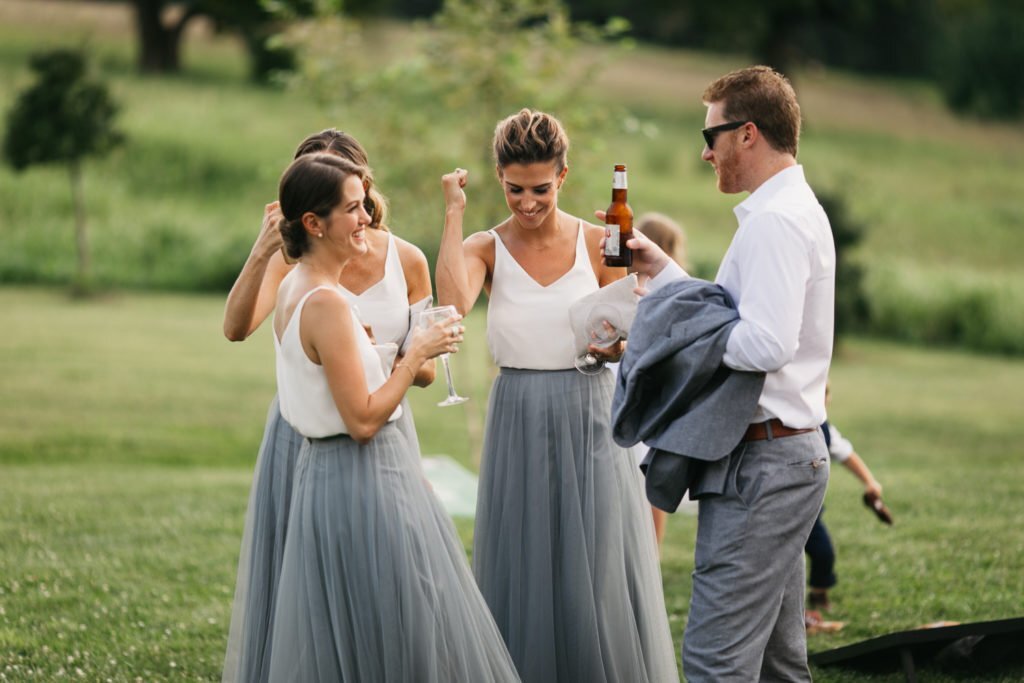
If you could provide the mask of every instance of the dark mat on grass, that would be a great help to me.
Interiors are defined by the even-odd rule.
[[[880,673],[903,670],[908,681],[916,681],[916,671],[918,667],[934,666],[949,672],[994,672],[1000,669],[1024,665],[1024,616],[1007,619],[932,627],[896,632],[810,655],[809,660],[817,666],[838,666],[865,672]]]

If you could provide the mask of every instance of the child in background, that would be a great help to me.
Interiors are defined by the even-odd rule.
[[[642,233],[656,244],[685,270],[689,271],[690,266],[687,260],[687,240],[685,232],[679,224],[664,214],[649,212],[640,216],[634,224],[634,229]]]
[[[640,216],[634,223],[634,230],[641,232],[681,266],[686,270],[690,270],[686,255],[687,251],[686,235],[681,226],[667,216],[659,213],[649,212]],[[651,506],[652,513],[658,546],[660,550],[665,531],[668,512]],[[643,444],[639,444],[633,448],[638,449],[637,457],[642,459],[646,455],[647,449]]]
[[[838,631],[844,626],[843,622],[827,621],[822,620],[822,613],[831,608],[828,593],[837,581],[834,571],[835,551],[820,512],[804,548],[810,560],[809,589],[805,612],[805,624],[809,633]],[[863,460],[855,451],[850,441],[844,438],[837,429],[826,420],[821,426],[831,458],[836,462],[841,463],[863,483],[865,501],[877,501],[873,508],[882,521],[891,524],[891,518],[881,502],[882,487]],[[831,403],[830,385],[826,385],[826,407]]]

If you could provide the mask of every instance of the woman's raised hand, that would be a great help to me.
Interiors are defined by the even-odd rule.
[[[264,214],[261,229],[256,243],[262,252],[268,254],[272,254],[284,246],[283,238],[280,231],[281,222],[283,221],[283,215],[278,201],[273,201],[265,206]]]
[[[442,185],[444,190],[446,207],[450,209],[464,209],[466,205],[466,196],[463,188],[467,185],[468,170],[457,168],[452,172],[442,176]]]

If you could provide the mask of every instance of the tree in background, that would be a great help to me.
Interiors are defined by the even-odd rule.
[[[725,3],[708,0],[687,0],[670,4],[657,0],[633,0],[625,4],[610,0],[567,0],[574,17],[594,22],[618,12],[632,23],[635,38],[664,44],[748,55],[752,61],[769,64],[792,78],[795,70],[808,65],[823,65],[863,73],[928,79],[938,84],[953,110],[992,117],[1019,118],[1024,110],[1024,4],[1019,0],[772,0],[735,0]]]
[[[495,18],[495,24],[478,23],[479,35],[498,39],[501,46],[522,33],[517,29],[544,26],[544,16],[561,13],[568,25],[604,24],[619,16],[628,21],[634,38],[675,46],[745,54],[753,61],[770,65],[794,79],[799,68],[819,64],[863,73],[933,79],[944,91],[952,109],[990,116],[1019,117],[1024,111],[1021,60],[1024,7],[1020,0],[734,0],[725,4],[711,0],[685,0],[669,4],[659,0],[632,0],[627,4],[612,0],[510,0],[504,3],[493,0],[347,0],[344,8],[349,17],[363,15],[442,18],[454,21],[452,35],[465,25],[467,7],[476,18]],[[281,13],[296,17],[341,12],[341,0],[130,0],[136,9],[139,43],[139,67],[145,72],[176,72],[179,68],[180,41],[186,26],[195,16],[209,16],[220,29],[238,32],[249,51],[253,79],[264,82],[274,72],[294,66],[294,48],[272,37],[281,30]],[[475,61],[468,65],[475,70],[484,65]],[[505,30],[511,23],[516,29],[511,36]]]
[[[791,77],[795,68],[810,63],[820,63],[858,71],[906,75],[927,74],[936,18],[935,0],[733,0],[727,3],[704,0],[665,3],[660,0],[633,0],[626,5],[612,0],[568,0],[574,17],[595,21],[616,11],[632,23],[636,38],[663,44],[749,55],[753,61],[770,65]]]
[[[86,157],[104,155],[122,141],[122,135],[113,125],[118,108],[111,98],[105,84],[90,80],[87,75],[85,55],[77,51],[62,49],[35,54],[29,61],[38,79],[20,95],[9,114],[3,145],[4,158],[19,172],[33,165],[53,163],[67,164],[74,204],[77,266],[74,282],[74,291],[85,294],[91,289],[90,264],[82,174],[82,162]]]
[[[338,124],[366,141],[372,158],[383,162],[377,179],[396,205],[412,208],[395,212],[407,221],[416,221],[424,197],[441,199],[438,169],[469,166],[476,178],[467,189],[473,209],[487,207],[478,224],[496,221],[500,209],[488,180],[494,176],[491,140],[497,120],[526,106],[552,112],[572,130],[592,126],[624,112],[611,101],[607,107],[587,107],[579,94],[614,50],[593,51],[584,56],[582,48],[597,41],[616,41],[627,25],[614,19],[602,28],[571,22],[561,0],[446,0],[440,11],[415,34],[416,48],[388,63],[372,63],[362,47],[366,38],[358,21],[339,13],[325,1],[320,9],[327,11],[306,22],[285,16],[291,28],[281,39],[299,54],[299,66],[291,85],[311,95]],[[411,236],[433,262],[440,235],[436,217],[420,227],[427,232]],[[574,147],[573,158],[579,163],[587,145],[602,144],[597,136],[588,136],[587,142]],[[450,128],[451,111],[458,111],[460,120],[480,122],[471,128]]]
[[[995,0],[771,0],[735,0],[725,3],[714,0],[629,0],[565,0],[573,20],[600,24],[618,15],[629,21],[634,38],[666,45],[747,54],[752,60],[770,65],[785,73],[805,63],[820,63],[863,72],[918,76],[931,75],[933,50],[943,39],[936,23],[943,6],[954,6],[971,14]],[[411,17],[428,16],[441,9],[442,0],[348,0],[348,10]]]
[[[180,68],[180,47],[185,28],[195,17],[206,16],[213,20],[219,29],[236,31],[244,41],[250,57],[251,73],[254,80],[265,81],[275,70],[290,68],[293,64],[292,52],[268,39],[277,32],[276,15],[278,6],[284,6],[294,13],[310,13],[318,0],[233,0],[130,0],[135,9],[138,44],[138,66],[143,73],[176,73]]]
[[[168,3],[164,0],[132,0],[135,10],[138,44],[138,67],[142,73],[176,73],[180,68],[180,42],[187,24],[200,13],[195,5],[186,6],[175,18],[165,17],[165,7]]]
[[[590,87],[598,70],[614,55],[618,39],[628,28],[628,24],[612,16],[602,27],[571,21],[566,5],[560,0],[446,0],[440,12],[433,18],[430,36],[424,47],[430,92],[423,94],[445,110],[461,112],[465,120],[481,122],[476,130],[464,131],[463,159],[476,160],[489,180],[495,165],[492,147],[493,127],[501,119],[526,107],[553,113],[570,130],[592,130],[616,116],[624,117],[623,103],[610,96],[603,107],[584,106],[583,90]],[[586,141],[578,137],[573,156],[575,163],[584,163],[586,152],[602,145],[603,137],[590,135]],[[497,222],[506,208],[491,202],[481,202],[489,208],[482,221],[489,225]],[[583,52],[584,45],[604,44],[603,54]],[[489,197],[493,188],[476,184]]]
[[[956,111],[994,118],[1019,118],[1024,112],[1024,6],[1020,0],[991,0],[980,8],[974,8],[969,12],[954,10],[950,12],[948,49],[943,53],[940,62],[939,80],[949,106]]]
[[[870,313],[868,300],[864,285],[864,268],[852,258],[853,249],[863,239],[865,226],[851,219],[845,202],[841,195],[822,192],[818,192],[817,197],[828,217],[832,230],[836,256],[835,333],[837,341],[843,335],[850,332],[863,331],[868,323]]]

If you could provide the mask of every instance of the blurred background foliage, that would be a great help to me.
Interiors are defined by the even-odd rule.
[[[486,229],[505,213],[490,157],[490,139],[497,120],[528,105],[560,116],[572,138],[569,181],[562,192],[562,208],[585,218],[607,203],[611,164],[629,164],[633,209],[667,212],[687,227],[694,273],[711,279],[734,230],[733,198],[714,192],[711,170],[699,158],[703,86],[722,72],[754,62],[769,62],[788,73],[798,88],[806,118],[800,158],[830,215],[840,255],[838,329],[1002,353],[1024,353],[1024,279],[1017,264],[1021,246],[1024,133],[1020,125],[1022,18],[1019,4],[1005,0],[786,0],[782,2],[680,3],[532,0],[368,0],[182,1],[8,0],[0,5],[0,107],[6,117],[30,83],[27,61],[38,51],[72,46],[89,54],[119,104],[126,145],[84,167],[88,214],[94,223],[92,280],[100,287],[224,292],[233,281],[258,229],[262,205],[276,196],[276,180],[301,137],[332,125],[355,134],[367,147],[379,186],[392,202],[391,228],[435,257],[443,213],[439,176],[457,165],[471,169],[467,229]],[[55,168],[16,174],[3,167],[0,171],[0,283],[63,283],[73,280],[75,253],[69,230],[74,209]],[[160,63],[146,44],[155,17],[175,59]]]
[[[693,0],[665,3],[660,0],[634,0],[626,4],[612,0],[565,0],[572,20],[603,23],[616,16],[626,19],[632,27],[631,35],[639,40],[675,47],[747,54],[756,62],[769,64],[786,73],[814,64],[868,74],[917,77],[935,81],[955,110],[996,117],[1020,117],[1024,103],[1024,83],[1019,65],[1024,62],[1024,5],[1017,0],[742,0],[724,3],[711,0]],[[445,0],[355,0],[348,4],[355,13],[397,14],[403,16],[429,16],[440,9]]]
[[[635,0],[627,4],[610,0],[567,0],[563,3],[528,0],[351,0],[343,4],[341,0],[126,0],[135,8],[139,67],[146,72],[174,72],[180,69],[180,43],[188,23],[197,17],[209,17],[219,29],[242,37],[250,58],[251,77],[264,81],[276,70],[293,67],[295,51],[269,38],[280,30],[283,19],[342,13],[360,17],[434,18],[457,29],[475,21],[482,35],[506,37],[508,30],[534,27],[548,19],[604,25],[621,18],[629,24],[633,38],[666,46],[744,54],[787,73],[812,64],[876,75],[917,77],[931,80],[941,88],[949,105],[958,111],[993,117],[1018,118],[1024,105],[1024,77],[1018,67],[1024,60],[1024,5],[1017,0],[778,0],[768,3],[757,0],[734,0],[728,3],[700,0],[665,3],[660,0]]]

